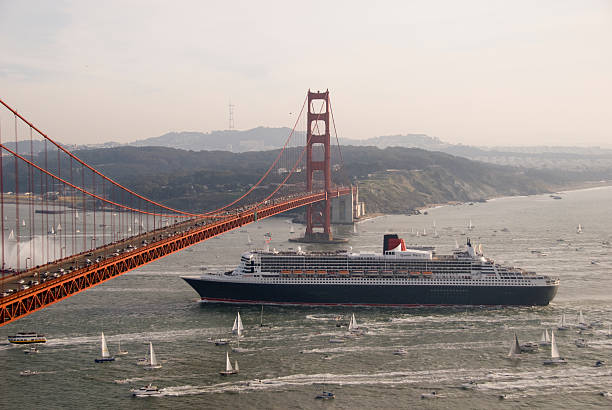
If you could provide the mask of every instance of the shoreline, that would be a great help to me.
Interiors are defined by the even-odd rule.
[[[430,210],[448,206],[455,206],[467,204],[485,203],[490,201],[494,201],[515,198],[527,197],[540,195],[544,195],[558,193],[563,193],[612,187],[612,181],[598,181],[596,182],[588,182],[580,184],[574,184],[563,187],[559,187],[559,189],[554,191],[548,191],[535,194],[502,196],[487,198],[483,201],[468,201],[464,202],[458,201],[449,201],[448,203],[440,204],[428,204],[414,209],[419,212],[417,215]],[[413,213],[407,214],[400,214],[409,216],[414,215]]]

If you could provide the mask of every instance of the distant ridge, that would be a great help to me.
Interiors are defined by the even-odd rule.
[[[153,137],[133,142],[128,145],[134,146],[157,146],[181,149],[194,151],[213,150],[222,150],[236,153],[252,151],[262,151],[276,149],[282,147],[290,133],[291,129],[284,127],[278,128],[258,127],[248,130],[234,130],[214,131],[207,133],[188,131],[167,133],[158,137]]]

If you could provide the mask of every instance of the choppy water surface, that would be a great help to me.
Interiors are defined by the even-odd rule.
[[[199,305],[197,294],[180,279],[180,275],[233,267],[246,248],[248,234],[257,246],[264,247],[264,233],[272,233],[271,247],[286,248],[297,245],[287,242],[290,226],[286,219],[273,218],[211,240],[113,280],[0,329],[0,367],[2,375],[0,407],[41,408],[142,408],[229,407],[242,408],[492,408],[536,407],[562,409],[612,406],[612,399],[597,394],[602,391],[612,391],[612,338],[607,338],[608,325],[612,320],[612,249],[603,243],[612,240],[612,187],[563,193],[563,200],[552,200],[548,195],[500,199],[481,204],[440,207],[419,216],[386,216],[363,222],[355,229],[341,226],[338,235],[348,237],[353,250],[380,250],[383,233],[397,232],[410,243],[436,244],[440,253],[448,252],[469,235],[475,244],[482,243],[485,254],[499,261],[561,278],[561,287],[551,306],[541,308],[373,309],[265,307],[263,320],[272,326],[259,328],[260,307],[240,307],[246,333],[240,344],[246,351],[231,355],[240,362],[240,375],[221,379],[226,349],[210,343],[209,338],[228,337],[238,307]],[[570,364],[552,368],[541,365],[550,353],[547,347],[516,362],[505,359],[514,331],[522,341],[538,340],[542,329],[555,327],[563,311],[573,323],[581,309],[589,322],[601,321],[605,324],[579,336],[576,329],[557,333],[559,348]],[[7,334],[33,329],[48,334],[49,341],[37,355],[24,355],[23,348],[7,344]],[[330,344],[329,339],[347,333],[336,326],[336,316],[353,313],[369,333],[341,344]],[[119,340],[129,354],[103,366],[92,362],[99,353],[99,331],[106,333],[111,351],[116,351]],[[151,340],[164,368],[147,372],[135,362],[145,354]],[[128,390],[152,382],[163,388],[163,397],[131,398]],[[336,392],[334,402],[318,402],[313,397],[323,389]],[[420,399],[422,393],[435,391],[443,397],[433,400]],[[589,348],[577,348],[573,341],[580,336],[588,340]],[[19,377],[19,371],[26,369],[41,371],[37,376]],[[610,362],[598,369],[592,366],[599,358]],[[460,386],[474,379],[476,388],[465,390]],[[411,235],[412,229],[429,233],[426,237]],[[402,348],[408,352],[404,356],[393,355],[393,351]],[[585,232],[576,235],[576,225],[581,224]],[[434,219],[439,238],[432,238]],[[465,229],[471,219],[475,229]]]

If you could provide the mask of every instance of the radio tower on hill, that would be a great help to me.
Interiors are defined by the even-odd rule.
[[[229,106],[229,130],[234,130],[235,126],[234,119],[234,107],[235,107],[231,102],[231,100],[230,99]]]

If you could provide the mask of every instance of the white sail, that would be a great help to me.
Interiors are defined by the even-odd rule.
[[[520,347],[516,333],[514,335],[514,339],[511,345],[510,351],[509,352],[508,357],[513,357],[520,353]]]
[[[251,238],[249,234],[247,234],[247,244],[250,245],[252,244],[252,242]]]
[[[26,224],[25,219],[22,219],[22,226],[26,226]]]
[[[15,238],[14,232],[11,228],[10,234],[9,232],[8,240],[14,240]]]
[[[237,360],[235,360],[234,370],[237,372],[239,372],[239,368]]]
[[[101,334],[101,357],[104,358],[108,358],[111,356],[110,355],[105,337],[103,331]]]
[[[560,324],[559,322],[559,327],[563,328],[564,327],[566,326],[565,314],[563,313],[561,317]]]
[[[585,319],[583,315],[582,309],[581,311],[580,309],[579,315],[579,319],[578,323],[581,324],[586,324]]]
[[[75,214],[75,218],[78,219],[79,217],[78,209]]]
[[[541,343],[545,343],[548,342],[547,337],[548,339],[547,329],[545,329],[542,333],[540,340]]]
[[[547,329],[545,329],[545,341],[547,342],[551,342],[550,336]]]
[[[351,321],[350,319],[348,330],[351,331],[356,330],[359,328],[356,321],[355,316],[356,315],[352,314]]]
[[[290,233],[295,233],[295,231],[293,225],[291,225],[290,229]]]
[[[242,331],[244,330],[242,321],[240,315],[239,311],[238,313],[237,316],[237,331],[238,335],[241,335]]]
[[[577,233],[582,233],[582,228],[580,223],[577,228]]]
[[[226,352],[226,371],[229,372],[233,371],[235,369],[233,369],[229,358],[229,354],[230,353]]]
[[[556,359],[560,358],[559,350],[558,349],[555,338],[554,331],[551,331],[552,336],[551,337],[551,357],[552,359]]]
[[[61,223],[58,223],[57,227],[57,231],[61,231],[62,229]]]
[[[158,364],[154,350],[152,344],[152,342],[150,342],[150,359],[149,363],[151,367],[159,365]]]
[[[232,331],[235,334],[236,333],[238,328],[237,323],[237,317],[236,317],[233,324]]]

